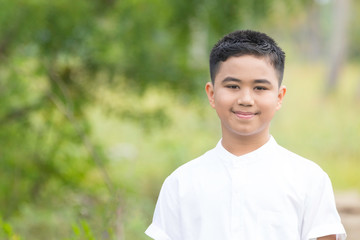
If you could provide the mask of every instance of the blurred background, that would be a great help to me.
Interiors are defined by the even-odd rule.
[[[204,86],[209,79],[208,58],[210,48],[225,34],[236,29],[252,29],[262,31],[273,37],[287,54],[284,82],[288,89],[282,110],[277,113],[272,125],[272,133],[281,145],[318,163],[330,175],[336,194],[344,191],[359,192],[360,184],[360,27],[359,21],[360,2],[353,0],[161,0],[91,0],[85,1],[63,0],[0,0],[0,239],[121,239],[134,240],[149,239],[143,233],[150,223],[162,181],[177,167],[214,147],[220,138],[220,127],[216,114],[207,103]]]

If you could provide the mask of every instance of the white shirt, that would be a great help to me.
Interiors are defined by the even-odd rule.
[[[156,240],[243,240],[307,240],[328,235],[337,234],[337,239],[344,240],[346,235],[336,208],[331,183],[327,175],[318,165],[283,148],[271,137],[267,143],[253,152],[237,157],[224,149],[220,141],[216,147],[198,158],[183,165],[173,172],[164,182],[157,202],[152,224],[148,228],[145,233]]]

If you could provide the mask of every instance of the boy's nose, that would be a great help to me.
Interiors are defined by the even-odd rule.
[[[240,92],[238,99],[238,104],[244,106],[252,106],[254,103],[253,97],[251,92],[249,90],[245,90],[244,88],[244,90]]]

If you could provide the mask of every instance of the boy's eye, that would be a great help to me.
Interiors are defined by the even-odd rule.
[[[258,86],[253,89],[258,90],[267,90],[267,88],[266,87]]]
[[[236,85],[228,85],[225,87],[232,89],[237,89],[240,87]]]

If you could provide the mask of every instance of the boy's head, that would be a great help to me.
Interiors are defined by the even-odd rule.
[[[253,56],[267,59],[276,71],[278,78],[280,87],[283,77],[285,57],[285,54],[272,38],[263,33],[258,32],[250,30],[244,30],[242,31],[236,31],[229,34],[223,37],[213,48],[210,54],[210,73],[212,84],[214,84],[216,75],[222,62],[226,61],[229,57],[236,56],[252,55]]]
[[[286,87],[281,84],[284,67],[284,62],[285,54],[270,37],[262,33],[246,30],[248,31],[238,31],[228,34],[214,46],[210,55],[210,70],[212,83],[208,82],[205,87],[206,92],[211,106],[215,109],[221,122],[222,132],[222,144],[236,155],[246,153],[241,151],[245,148],[237,148],[235,142],[246,144],[248,147],[253,144],[260,146],[268,140],[269,136],[270,123],[274,115],[281,107],[284,96],[286,92]]]

